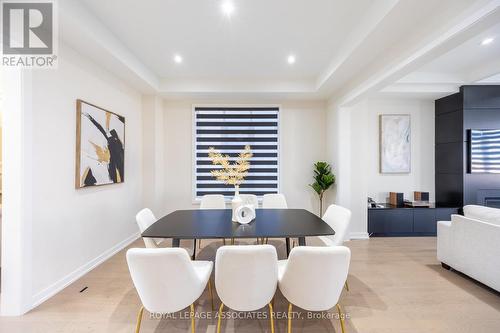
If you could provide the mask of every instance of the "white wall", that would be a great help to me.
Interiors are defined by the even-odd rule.
[[[430,192],[430,201],[434,200],[434,101],[407,99],[369,99],[350,107],[339,108],[334,106],[329,107],[328,122],[329,129],[341,132],[336,141],[328,141],[327,150],[333,157],[334,164],[339,172],[335,197],[329,200],[346,205],[351,209],[353,214],[350,229],[351,238],[362,238],[367,236],[367,206],[366,202],[368,195],[378,202],[385,202],[389,191],[403,192],[406,198],[411,199],[415,190]],[[379,114],[411,114],[411,172],[407,174],[380,174],[379,169]],[[342,183],[343,189],[339,188]]]
[[[289,206],[293,208],[304,208],[316,213],[318,208],[317,198],[312,190],[308,185],[312,182],[312,174],[313,162],[326,159],[325,143],[326,137],[325,119],[326,113],[324,102],[290,102],[274,101],[268,104],[280,104],[280,173],[281,191],[286,195]],[[165,185],[164,198],[167,211],[172,211],[176,209],[188,209],[197,206],[193,204],[192,189],[192,129],[193,125],[192,112],[193,104],[201,105],[206,104],[222,105],[235,104],[267,104],[264,102],[255,100],[244,102],[232,103],[228,100],[205,103],[198,101],[170,101],[164,103],[165,111],[164,117],[165,127]]]
[[[32,109],[33,115],[32,150],[33,162],[29,171],[32,176],[31,192],[32,206],[25,209],[31,210],[33,239],[32,244],[32,287],[33,303],[38,303],[116,250],[125,245],[139,234],[133,217],[142,205],[142,116],[141,95],[95,64],[84,58],[68,47],[61,44],[58,69],[32,71]],[[125,182],[121,184],[75,190],[74,186],[75,170],[76,102],[78,98],[125,116],[126,120],[125,161]]]

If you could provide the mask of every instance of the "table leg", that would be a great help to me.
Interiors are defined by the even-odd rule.
[[[306,246],[306,242],[305,237],[300,237],[298,238],[299,242],[299,246]]]
[[[196,258],[196,249],[197,251],[196,247],[197,241],[196,239],[193,240],[194,244],[193,247],[193,251],[192,260],[195,260]]]
[[[290,238],[286,238],[286,247],[287,259],[290,253]]]

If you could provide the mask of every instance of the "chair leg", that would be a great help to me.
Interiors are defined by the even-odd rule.
[[[202,241],[200,238],[198,244],[198,249],[201,250],[202,245]]]
[[[343,314],[341,309],[340,304],[337,304],[336,306],[338,311],[339,317],[340,320],[342,333],[345,333],[345,329],[344,322]]]
[[[190,313],[191,321],[191,332],[194,333],[195,333],[195,315],[194,304],[191,304],[190,309],[191,309]]]
[[[271,303],[269,303],[270,320],[271,329],[271,333],[274,333],[274,314],[273,307]]]
[[[218,333],[220,333],[221,327],[222,312],[224,304],[223,305],[222,301],[219,309],[218,317],[217,332]]]
[[[292,331],[292,319],[291,315],[292,313],[292,309],[293,307],[291,303],[289,303],[288,310],[288,333],[291,333]]]
[[[234,245],[235,243],[235,239],[233,238],[231,238],[231,245]]]
[[[211,301],[211,308],[213,312],[214,310],[214,306],[213,291],[212,286],[211,279],[209,279],[208,284],[209,290]]]
[[[345,283],[345,287],[347,291],[350,291],[349,285],[346,279]]]
[[[143,313],[144,309],[144,305],[143,307],[142,305],[138,313],[137,318],[136,328],[135,333],[139,333],[142,320]]]
[[[226,245],[226,239],[224,237],[223,241],[223,245]]]

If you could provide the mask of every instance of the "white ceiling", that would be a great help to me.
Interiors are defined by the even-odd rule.
[[[394,96],[418,96],[422,98],[436,99],[458,91],[460,85],[475,84],[500,84],[500,21],[489,28],[471,36],[458,46],[442,54],[399,80],[394,84],[383,89],[382,94]],[[482,45],[482,41],[487,38],[494,38],[493,42],[487,45]]]
[[[447,75],[454,84],[466,81],[473,77],[484,78],[500,72],[500,63],[495,63],[500,47],[500,0],[245,0],[231,0],[236,10],[229,19],[221,11],[222,0],[151,0],[147,1],[127,0],[63,0],[59,2],[60,13],[59,18],[60,36],[68,44],[144,92],[160,94],[170,98],[288,98],[328,100],[346,105],[374,92],[397,93],[404,91],[417,95],[423,84],[435,84]],[[483,35],[494,35],[499,37],[488,49],[477,48],[477,42]],[[288,54],[296,55],[296,63],[290,66],[286,61]],[[173,60],[175,53],[183,57],[182,64],[176,64]],[[434,78],[425,82],[424,75]],[[442,85],[436,90],[445,90]]]
[[[342,1],[322,0],[307,1],[295,0],[269,0],[233,1],[236,10],[230,18],[221,13],[221,0],[153,0],[145,2],[134,0],[83,0],[93,13],[143,62],[161,77],[172,79],[179,78],[228,79],[290,79],[299,80],[316,78],[338,52],[346,37],[346,32],[353,30],[362,15],[363,10],[375,0]],[[286,60],[290,53],[296,54],[297,62],[291,67]],[[176,53],[182,55],[184,62],[180,65],[174,63],[173,58]]]
[[[444,73],[463,76],[465,78],[474,72],[477,68],[500,60],[500,23],[474,36],[456,48],[433,60],[419,69],[419,71],[426,72]],[[495,38],[493,42],[487,45],[480,45],[485,38]]]

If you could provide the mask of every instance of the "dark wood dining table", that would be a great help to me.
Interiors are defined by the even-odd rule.
[[[232,221],[232,209],[197,209],[193,210],[177,210],[161,218],[142,233],[142,237],[161,238],[172,238],[172,247],[179,247],[180,239],[213,239],[266,238],[286,238],[286,244],[287,256],[290,251],[290,238],[298,238],[300,247],[306,245],[306,236],[319,236],[334,235],[335,231],[318,216],[304,209],[256,209],[256,218],[248,224],[240,224]]]

